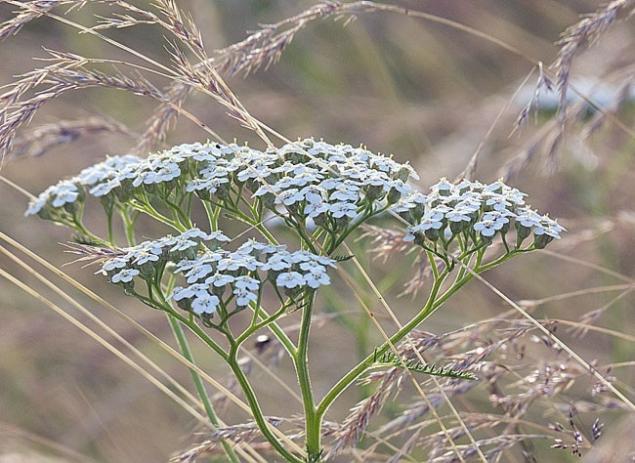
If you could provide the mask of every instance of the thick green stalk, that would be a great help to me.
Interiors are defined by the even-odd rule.
[[[348,373],[326,394],[317,407],[317,416],[320,421],[330,406],[348,386],[354,382],[368,367],[372,365],[376,357],[383,354],[393,345],[399,342],[421,323],[431,315],[468,282],[472,279],[474,273],[480,274],[502,263],[516,254],[513,251],[481,266],[480,262],[484,253],[479,253],[474,270],[466,272],[461,278],[457,278],[449,289],[438,297],[438,293],[443,282],[448,274],[447,269],[436,278],[427,301],[421,311],[405,325],[393,335],[390,339],[359,363]]]
[[[421,311],[377,349],[354,367],[334,385],[319,403],[317,409],[317,419],[321,421],[324,415],[330,406],[341,394],[350,385],[374,363],[376,357],[383,354],[400,341],[429,316],[442,302],[437,301],[436,297],[447,274],[445,272],[435,279],[434,283],[427,301]],[[467,280],[460,285],[462,286]]]
[[[301,391],[305,416],[306,444],[309,462],[317,461],[321,453],[321,421],[317,415],[309,372],[308,359],[308,351],[311,321],[312,317],[313,295],[307,294],[308,301],[306,305],[303,309],[301,325],[298,342],[297,352],[294,358],[294,362]]]
[[[193,382],[197,391],[199,397],[211,422],[215,429],[220,426],[220,421],[216,413],[211,400],[210,400],[203,382],[198,372],[194,370],[190,370]],[[169,314],[167,314],[168,320],[178,344],[181,352],[188,361],[195,364],[195,361],[185,334],[179,321]],[[239,463],[240,461],[230,443],[222,439],[221,443],[228,460],[233,463]]]
[[[263,413],[254,391],[245,374],[238,363],[237,357],[238,345],[234,343],[232,339],[228,336],[231,346],[228,358],[228,363],[238,382],[249,405],[257,425],[262,434],[278,453],[289,463],[303,463],[302,459],[288,451],[271,430],[270,425],[267,421]]]
[[[211,204],[207,201],[201,201],[205,210],[208,220],[211,231],[218,231],[218,221],[220,214],[220,208],[216,208]]]

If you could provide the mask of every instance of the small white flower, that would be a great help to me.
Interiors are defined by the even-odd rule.
[[[481,220],[474,225],[474,230],[480,233],[482,236],[490,238],[494,236],[498,231],[502,230],[509,221],[508,217],[503,213],[496,211],[490,212],[484,214]]]
[[[259,188],[254,194],[255,197],[261,197],[270,194],[275,196],[279,194],[279,190],[273,186],[269,184],[265,184],[260,187]]]
[[[243,290],[254,291],[258,291],[260,286],[260,282],[256,279],[248,276],[241,276],[234,279],[234,287]]]
[[[134,278],[140,274],[139,270],[135,269],[123,269],[117,273],[112,275],[111,280],[112,283],[127,283],[131,282]]]
[[[53,199],[51,203],[51,207],[58,208],[63,206],[66,204],[75,202],[79,196],[79,191],[77,186],[71,181],[62,181],[56,185],[50,194]]]
[[[516,222],[523,227],[530,229],[536,227],[541,226],[541,221],[542,217],[538,213],[531,209],[527,208],[527,209],[520,210],[516,217]]]
[[[481,221],[477,222],[474,226],[474,230],[478,232],[483,236],[490,238],[494,236],[496,233],[502,226],[498,226],[495,221],[490,220],[488,221]]]
[[[536,236],[546,235],[552,238],[559,239],[561,238],[561,233],[566,230],[554,220],[546,216],[542,216],[539,225],[533,227],[532,230]]]
[[[183,273],[202,265],[214,263],[219,261],[224,258],[227,253],[223,251],[216,251],[212,252],[207,252],[191,260],[183,260],[177,263],[175,273]]]
[[[215,271],[213,266],[209,264],[203,264],[193,268],[185,274],[186,280],[188,284],[191,284],[206,278]]]
[[[323,190],[317,187],[313,186],[309,186],[304,188],[300,191],[304,198],[306,202],[310,204],[314,207],[319,204],[320,204],[324,201],[324,197]]]
[[[293,271],[279,274],[276,279],[276,286],[284,288],[293,289],[302,286],[304,286],[305,282],[303,277],[300,273]]]
[[[441,195],[450,195],[454,188],[454,184],[450,182],[444,177],[436,184],[431,187],[432,191],[437,193]]]
[[[48,200],[48,195],[42,193],[35,199],[29,203],[29,206],[25,213],[26,216],[36,215],[44,208]]]
[[[387,175],[382,172],[376,171],[365,172],[365,177],[363,181],[364,185],[374,186],[379,187],[384,187],[389,184],[392,180]]]
[[[312,261],[314,256],[313,254],[307,251],[297,251],[292,253],[288,253],[287,259],[293,264],[298,264],[302,265],[302,263],[307,263]]]
[[[285,190],[278,194],[276,201],[277,204],[283,204],[286,206],[291,206],[304,200],[304,196],[299,190],[295,188],[290,188],[292,189]]]
[[[485,192],[502,193],[505,188],[509,188],[501,181],[503,180],[498,180],[494,182],[485,186],[483,191]]]
[[[255,303],[258,298],[257,294],[246,290],[242,290],[236,287],[233,291],[235,298],[236,305],[240,307],[246,306],[253,302]]]
[[[205,314],[214,314],[217,310],[220,303],[220,299],[215,295],[210,294],[206,292],[205,294],[198,293],[191,303],[191,307],[193,312],[198,315]]]
[[[121,183],[117,177],[107,181],[103,183],[98,184],[89,190],[90,194],[96,197],[102,197],[107,195],[113,190],[120,187]]]
[[[413,188],[407,184],[400,180],[392,180],[383,184],[385,192],[394,191],[398,192],[400,195],[400,197],[408,195],[413,192]]]
[[[524,199],[527,195],[521,192],[515,188],[510,188],[506,186],[503,191],[503,194],[507,199],[509,201],[515,205],[519,206],[523,206],[525,203]]]
[[[170,298],[175,301],[180,301],[208,294],[208,284],[197,283],[186,287],[175,287]]]
[[[256,255],[259,254],[265,254],[263,255],[271,254],[282,249],[282,246],[277,246],[261,243],[252,239],[251,239],[244,243],[238,248],[237,252]]]
[[[229,179],[225,178],[202,178],[200,179],[196,179],[191,181],[186,184],[186,191],[191,193],[192,192],[204,190],[214,194],[219,188],[222,184],[229,183]]]
[[[417,191],[411,191],[410,193],[402,197],[395,205],[391,207],[391,210],[397,213],[405,213],[410,211],[414,209],[423,207],[426,203],[428,199],[427,196]]]
[[[224,287],[232,283],[236,280],[236,277],[228,274],[223,274],[217,273],[205,279],[205,283],[214,287],[219,288]]]
[[[104,273],[110,272],[116,270],[125,268],[128,264],[128,257],[116,257],[106,261],[102,266],[101,271]]]
[[[327,191],[331,191],[339,189],[344,183],[342,179],[338,176],[333,178],[328,178],[320,183],[320,187]]]
[[[428,209],[424,214],[420,222],[417,227],[417,231],[421,231],[424,232],[428,230],[438,230],[443,227],[443,223],[444,215],[442,211],[435,209]]]
[[[450,222],[456,223],[465,222],[470,222],[472,218],[468,215],[471,213],[467,210],[460,208],[456,208],[445,213],[445,218]]]
[[[304,276],[304,281],[306,285],[314,289],[316,289],[321,286],[330,284],[330,278],[323,267],[318,266],[310,270]]]
[[[277,272],[289,269],[292,264],[290,261],[288,254],[280,252],[271,256],[267,261],[262,267],[265,270],[272,270]]]
[[[160,261],[160,255],[149,252],[143,252],[139,252],[134,254],[134,258],[133,263],[134,265],[141,266],[147,263]]]
[[[322,265],[318,264],[312,259],[307,259],[307,260],[300,263],[299,266],[300,270],[307,272],[313,270],[321,272],[323,272],[326,270]]]
[[[248,271],[256,271],[262,264],[250,255],[239,253],[232,253],[218,262],[218,271],[227,271],[232,272],[244,269]]]
[[[176,252],[185,251],[194,247],[198,247],[198,242],[184,237],[180,236],[175,238],[175,242],[173,246],[170,250],[172,252]]]
[[[337,202],[329,205],[329,211],[333,218],[337,219],[345,217],[351,218],[355,218],[357,215],[357,207],[353,204],[345,202]]]
[[[359,198],[359,189],[356,185],[348,184],[340,184],[334,192],[330,194],[329,200],[334,202],[336,201],[346,203],[356,202]]]
[[[476,213],[481,209],[481,204],[482,202],[480,198],[476,198],[472,192],[469,192],[462,195],[460,200],[455,206],[455,210],[460,210],[469,215]]]
[[[230,239],[220,231],[214,231],[208,234],[197,228],[193,228],[186,231],[181,234],[180,237],[185,239],[196,240],[196,239],[204,241],[230,241]]]

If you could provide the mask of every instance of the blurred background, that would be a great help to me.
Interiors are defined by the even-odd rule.
[[[319,19],[299,31],[278,62],[247,76],[227,76],[227,82],[252,115],[291,139],[311,136],[332,142],[363,143],[374,152],[393,153],[398,161],[410,161],[422,176],[422,189],[443,177],[456,178],[477,150],[481,152],[475,178],[487,182],[507,175],[509,182],[530,195],[532,205],[558,219],[569,229],[568,237],[551,248],[559,257],[538,252],[490,273],[487,279],[513,300],[537,300],[576,291],[582,295],[532,306],[535,318],[577,321],[590,311],[603,308],[621,292],[584,290],[618,284],[634,284],[635,258],[635,106],[631,84],[635,71],[634,20],[614,23],[592,48],[577,55],[571,75],[572,84],[611,116],[600,114],[571,93],[570,118],[564,140],[553,150],[555,97],[546,93],[523,127],[515,130],[517,117],[533,96],[538,74],[526,57],[549,64],[557,57],[559,33],[599,6],[598,2],[582,0],[450,1],[438,2],[421,0],[390,3],[462,23],[516,47],[524,57],[486,40],[439,23],[388,12],[360,14],[354,21]],[[29,295],[0,278],[0,462],[46,461],[157,462],[205,438],[190,416],[119,359]],[[134,145],[157,104],[151,100],[106,88],[67,94],[43,107],[21,136],[46,124],[90,119],[107,120],[112,126],[40,153],[24,152],[5,158],[0,174],[34,194],[110,154],[127,153]],[[582,337],[562,327],[557,334],[585,359],[598,365],[623,364],[606,372],[632,399],[635,375],[634,298],[630,292],[607,306],[592,322],[606,331],[591,330]],[[326,319],[312,339],[312,369],[318,397],[381,338],[354,299],[342,286],[340,296],[324,296],[323,312],[337,312],[344,301],[348,323],[369,328],[353,343],[349,324]],[[40,18],[0,44],[0,84],[10,83],[16,76],[43,64],[34,59],[48,56],[43,47],[90,56],[129,59],[124,53],[95,38],[48,18]],[[264,0],[178,1],[196,20],[208,50],[226,47],[259,27],[297,14],[314,3],[306,1]],[[23,218],[27,198],[0,182],[0,230],[59,267],[74,259],[59,245],[71,239],[66,230],[33,218]],[[473,282],[422,327],[439,334],[501,313],[510,308],[481,283]],[[417,309],[425,295],[398,296],[417,268],[401,265],[401,256],[389,258],[386,264],[372,256],[370,238],[356,242],[355,250],[403,321]],[[171,342],[171,334],[164,317],[127,298],[93,274],[94,268],[73,264],[62,269],[132,316],[157,335]],[[586,451],[582,461],[631,461],[634,422],[620,407],[604,407],[600,413],[606,426],[602,450]],[[209,97],[193,93],[186,108],[224,138],[263,147],[261,142]],[[189,385],[189,372],[119,318],[80,294],[74,296],[183,383]],[[169,61],[160,30],[144,26],[104,33],[159,61]],[[301,411],[279,387],[262,388],[267,414],[290,416]],[[168,136],[167,145],[207,139],[205,132],[182,117]],[[5,256],[0,256],[0,266],[54,299],[69,313],[75,310]],[[594,403],[593,380],[586,376],[561,403]],[[230,386],[227,373],[201,345],[193,345],[203,368]],[[566,450],[551,450],[547,441],[536,445],[537,461],[579,461]],[[528,337],[528,366],[559,357]],[[105,7],[89,4],[69,15],[78,22],[92,26]],[[482,386],[457,407],[488,410],[488,390]],[[269,351],[262,360],[293,388],[288,362],[275,363]],[[360,392],[349,391],[328,419],[342,420]],[[599,413],[591,406],[580,410],[579,420],[588,427]],[[229,405],[222,413],[228,423],[238,423],[246,417]],[[522,447],[504,454],[501,461],[526,461]],[[10,19],[16,6],[0,4],[0,22]],[[546,426],[551,414],[541,409],[534,418]],[[607,274],[580,261],[607,268],[623,277]],[[368,303],[380,314],[381,307],[368,291]],[[264,383],[267,376],[256,367],[252,374]],[[152,80],[160,88],[168,82]],[[285,323],[297,323],[297,315]]]

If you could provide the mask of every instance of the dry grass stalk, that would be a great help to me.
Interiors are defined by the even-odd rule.
[[[120,256],[123,256],[128,252],[123,249],[115,249],[74,242],[70,242],[63,245],[67,248],[65,252],[69,254],[73,254],[79,256],[79,257],[69,263],[68,265],[80,262],[88,262],[90,264],[98,263],[104,260]]]
[[[345,449],[356,445],[368,426],[372,417],[379,413],[386,402],[399,385],[403,374],[398,368],[392,368],[387,372],[382,374],[382,379],[377,389],[371,395],[354,406],[339,428],[334,435],[334,439],[329,453],[329,457],[339,454]],[[365,381],[372,381],[373,374],[371,373]]]
[[[364,233],[360,236],[359,240],[369,240],[373,247],[369,248],[369,252],[376,258],[380,259],[384,264],[392,256],[399,255],[403,255],[404,253],[411,252],[412,248],[410,242],[404,240],[404,231],[387,229],[382,227],[377,227],[370,225],[363,225]]]
[[[470,338],[464,330],[444,334],[439,336],[421,331],[414,331],[411,335],[411,341],[402,343],[398,347],[399,358],[406,362],[418,360],[422,354],[432,348],[439,349],[447,342],[445,354],[436,359],[445,367],[461,371],[468,371],[480,365],[485,359],[517,337],[522,336],[526,329],[518,329],[499,340],[454,356],[447,356],[447,350],[456,338],[462,342]],[[393,393],[399,390],[402,382],[406,376],[407,370],[403,368],[393,367],[385,370],[369,373],[365,379],[365,383],[379,383],[374,393],[354,406],[336,434],[332,449],[333,454],[340,452],[345,448],[355,445],[368,426],[371,418],[377,414]],[[430,410],[427,402],[417,406],[416,412],[408,415],[406,421],[403,420],[405,413],[397,419],[381,428],[380,433],[390,432],[394,430],[394,426],[401,427],[422,416]],[[442,386],[447,394],[465,392],[478,383],[449,379]],[[433,394],[428,396],[432,406],[436,407],[444,403],[444,397],[440,394]],[[393,424],[398,421],[398,425]]]
[[[21,137],[15,138],[9,160],[22,157],[38,157],[44,155],[52,149],[60,145],[71,143],[81,138],[102,133],[109,133],[122,134],[128,136],[133,136],[133,133],[124,125],[112,119],[98,116],[94,116],[85,119],[77,120],[61,121],[40,126]]]
[[[17,34],[26,24],[43,16],[56,7],[71,4],[75,4],[75,6],[80,6],[84,4],[85,0],[81,1],[75,0],[33,0],[23,2],[23,5],[20,5],[20,10],[16,11],[16,15],[12,18],[0,24],[0,41]]]
[[[263,26],[243,40],[220,50],[214,52],[214,56],[193,66],[188,63],[186,67],[188,73],[195,76],[206,68],[213,68],[219,72],[234,75],[242,73],[246,75],[263,67],[267,67],[278,59],[297,33],[311,22],[337,13],[341,7],[341,3],[328,1],[316,5],[299,14],[273,24]],[[147,123],[147,127],[138,144],[136,150],[140,152],[146,151],[154,148],[164,140],[169,130],[173,126],[178,115],[178,108],[182,106],[192,89],[182,82],[174,82],[164,91],[168,97],[168,102],[161,104]]]
[[[599,8],[593,13],[582,18],[579,22],[565,30],[559,42],[560,50],[557,58],[552,66],[556,74],[556,83],[559,93],[559,100],[560,110],[559,121],[563,126],[566,119],[567,98],[571,69],[574,58],[581,50],[591,45],[613,24],[621,17],[631,16],[635,10],[635,0],[615,0]]]
[[[170,459],[170,463],[192,463],[203,457],[213,453],[218,449],[220,442],[224,440],[231,441],[235,444],[249,442],[260,436],[260,431],[255,422],[246,423],[218,428],[212,432],[205,441],[186,451],[179,453]],[[278,426],[285,420],[275,417],[268,417],[268,422],[273,426]]]
[[[536,110],[538,106],[541,94],[544,92],[553,92],[554,85],[551,79],[544,71],[543,63],[541,61],[538,65],[538,76],[532,96],[519,114],[515,122],[512,132],[512,134],[524,126],[532,112]]]
[[[57,52],[52,52],[52,64],[23,76],[19,83],[3,94],[0,98],[5,103],[0,112],[0,153],[3,157],[11,151],[16,136],[19,129],[30,122],[38,110],[45,104],[59,97],[68,92],[83,89],[98,87],[121,90],[137,95],[149,97],[161,101],[165,99],[162,93],[151,83],[140,75],[130,77],[121,73],[107,74],[99,70],[89,69],[85,66],[89,60],[76,55]],[[28,97],[24,95],[29,91],[34,92],[33,96]],[[37,88],[44,85],[43,89]]]

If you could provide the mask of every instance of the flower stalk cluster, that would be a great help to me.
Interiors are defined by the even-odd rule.
[[[390,351],[476,275],[491,269],[519,254],[545,247],[565,230],[556,221],[526,205],[525,194],[499,181],[490,184],[468,181],[453,183],[443,179],[424,194],[412,183],[419,178],[411,166],[361,148],[309,139],[264,151],[234,144],[200,143],[180,145],[144,158],[126,155],[109,158],[49,188],[30,204],[26,215],[36,215],[73,229],[81,239],[110,249],[100,271],[111,282],[149,306],[167,313],[177,334],[182,323],[212,349],[233,371],[263,436],[283,459],[290,462],[319,461],[322,454],[322,423],[324,415],[336,399],[381,358],[423,374],[449,373],[424,364],[409,365]],[[424,251],[434,278],[427,300],[411,320],[351,369],[318,401],[314,396],[309,368],[309,338],[317,291],[333,282],[328,272],[336,267],[335,250],[359,227],[371,220],[392,219],[403,225],[407,240]],[[306,457],[289,449],[264,416],[256,393],[237,358],[242,343],[267,327],[286,350],[295,370],[304,405]],[[174,234],[136,244],[136,219],[143,215],[169,227]],[[89,230],[84,223],[84,212],[90,197],[101,203],[109,223],[106,236]],[[219,230],[221,220],[244,223],[261,235],[265,242],[251,239],[238,244]],[[265,224],[270,216],[276,216],[297,238],[297,251],[281,246]],[[297,341],[276,322],[294,309],[303,313]],[[124,248],[116,244],[115,219],[118,215],[128,242]],[[196,228],[197,211],[205,210],[210,231]],[[232,316],[251,312],[248,324],[233,324]],[[474,378],[469,372],[450,372],[458,377]],[[199,378],[193,375],[199,392],[205,394]],[[214,336],[223,336],[226,348]],[[503,246],[491,246],[499,238]],[[182,332],[178,343],[185,346]],[[273,311],[264,306],[275,303]]]

